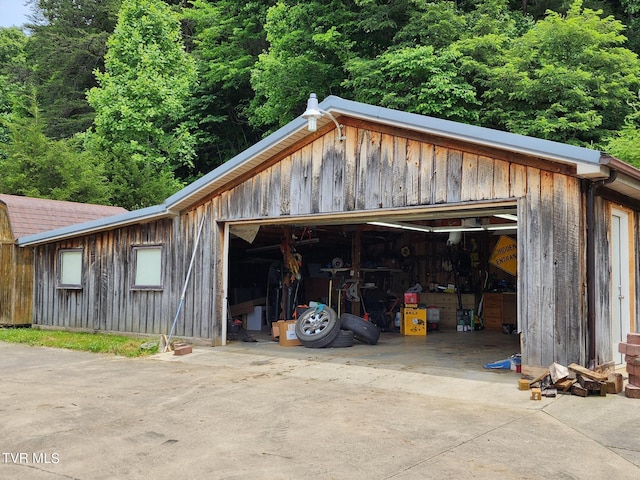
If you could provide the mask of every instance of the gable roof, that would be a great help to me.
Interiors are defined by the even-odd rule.
[[[6,205],[10,224],[14,241],[23,236],[31,235],[72,225],[127,212],[125,208],[54,200],[4,194],[0,194],[0,201]]]
[[[344,99],[334,96],[329,96],[319,104],[319,109],[330,113],[336,117],[345,116],[456,140],[536,157],[552,161],[576,166],[579,176],[593,179],[606,178],[610,168],[623,168],[627,184],[622,185],[621,176],[609,188],[619,183],[625,189],[624,193],[640,199],[640,171],[614,158],[595,150],[436,118],[384,108]],[[165,200],[162,204],[115,217],[21,238],[18,243],[25,246],[51,242],[96,231],[112,229],[142,221],[149,221],[175,215],[198,202],[235,179],[250,172],[273,156],[312,134],[306,130],[307,120],[299,117],[268,136]],[[334,121],[325,115],[318,120],[318,128]]]

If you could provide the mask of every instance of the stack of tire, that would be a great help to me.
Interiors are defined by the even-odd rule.
[[[295,332],[302,345],[309,348],[322,348],[327,347],[338,348],[354,346],[354,339],[366,344],[373,345],[377,344],[380,334],[380,329],[374,324],[356,315],[345,313],[338,318],[337,313],[330,307],[321,304],[310,308],[301,313],[296,321]]]

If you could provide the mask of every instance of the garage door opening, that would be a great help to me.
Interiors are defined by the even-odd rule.
[[[337,219],[322,222],[290,223],[273,222],[256,225],[235,225],[230,228],[228,295],[231,318],[242,326],[254,339],[273,342],[273,325],[280,320],[292,320],[307,305],[318,303],[330,306],[339,317],[348,314],[363,318],[377,326],[381,333],[379,346],[392,345],[401,350],[423,345],[427,336],[432,344],[454,333],[447,342],[452,345],[464,341],[465,336],[484,335],[470,340],[485,359],[519,351],[517,308],[517,212],[515,206],[490,211],[440,212],[436,218],[387,217],[349,222]],[[236,340],[231,329],[229,340]]]

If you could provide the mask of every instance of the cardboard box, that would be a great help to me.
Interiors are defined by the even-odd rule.
[[[403,308],[403,316],[401,324],[401,334],[406,335],[426,336],[427,330],[427,308]]]
[[[282,320],[277,322],[279,330],[279,346],[297,346],[302,345],[296,334],[295,329],[296,320]]]

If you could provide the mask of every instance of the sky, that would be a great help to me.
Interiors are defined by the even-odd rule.
[[[24,5],[26,0],[0,0],[0,27],[19,26],[27,22],[27,17],[30,13],[30,7]]]

